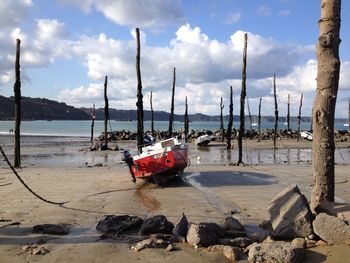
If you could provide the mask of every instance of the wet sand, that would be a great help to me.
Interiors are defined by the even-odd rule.
[[[278,142],[280,157],[274,160],[271,141],[261,143],[247,142],[247,153],[256,154],[256,161],[260,150],[260,162],[241,167],[228,165],[236,159],[236,149],[227,151],[222,143],[214,143],[206,149],[197,148],[193,143],[190,147],[191,166],[186,169],[183,177],[171,181],[162,187],[138,182],[137,189],[131,181],[127,168],[121,161],[118,151],[90,152],[84,150],[91,144],[84,138],[23,138],[22,161],[23,168],[18,170],[21,177],[39,194],[52,201],[68,202],[62,206],[47,204],[34,197],[17,180],[4,162],[0,162],[0,262],[113,262],[217,262],[224,262],[223,256],[194,250],[181,244],[178,251],[170,252],[160,249],[147,249],[140,252],[135,252],[127,249],[132,237],[126,235],[118,238],[101,240],[94,226],[104,214],[133,214],[143,218],[148,216],[162,214],[174,223],[183,212],[191,222],[209,221],[221,223],[227,214],[234,213],[246,224],[258,223],[267,216],[265,209],[272,197],[289,184],[297,183],[305,195],[309,198],[312,181],[312,168],[310,164],[310,142],[295,143],[291,141]],[[350,201],[350,192],[349,145],[342,144],[340,149],[342,157],[336,166],[336,196],[341,200]],[[341,262],[350,257],[349,246],[328,246],[309,250],[305,262]],[[65,223],[73,225],[69,236],[52,236],[31,233],[32,225],[44,223]],[[22,250],[23,245],[41,243],[51,252],[43,256],[29,254]],[[11,155],[12,149],[11,138],[1,137],[1,144],[7,154]],[[121,148],[134,149],[134,142],[118,142]],[[18,225],[2,227],[18,221]],[[297,158],[298,150],[301,157]],[[102,167],[94,166],[100,163]]]

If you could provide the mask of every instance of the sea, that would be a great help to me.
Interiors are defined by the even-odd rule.
[[[22,121],[20,130],[22,135],[37,136],[66,136],[89,137],[91,133],[91,121],[84,121],[64,120],[60,121],[56,120],[49,121],[43,120],[37,120],[35,121]],[[113,131],[128,130],[133,132],[137,130],[137,121],[113,121],[113,120],[108,123],[108,131]],[[189,123],[190,130],[209,130],[213,131],[219,129],[221,123],[217,121],[195,121]],[[9,134],[11,129],[14,129],[14,121],[0,121],[0,134]],[[154,124],[155,130],[164,131],[168,130],[169,121],[155,121]],[[104,121],[99,120],[94,123],[94,133],[97,137],[104,129]],[[263,122],[261,125],[261,129],[271,129],[275,126],[273,122]],[[175,121],[173,126],[175,131],[179,131],[184,128],[184,123]],[[301,122],[301,130],[310,130],[311,126],[309,122]],[[349,127],[344,127],[344,123],[336,122],[335,125],[335,129],[341,130],[345,130]],[[144,128],[146,131],[151,129],[151,121],[144,121]],[[278,124],[278,129],[284,129],[288,128],[284,122]],[[290,122],[290,129],[297,129],[297,122]],[[247,130],[251,128],[250,121],[244,124]],[[239,122],[234,122],[233,127],[237,129],[239,126]],[[253,126],[252,128],[257,130],[258,126]],[[225,129],[228,123],[224,122]]]

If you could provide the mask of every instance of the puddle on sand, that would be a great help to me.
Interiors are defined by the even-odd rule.
[[[135,189],[135,193],[137,197],[141,204],[147,208],[148,212],[151,212],[156,210],[160,208],[161,207],[161,203],[154,197],[149,193],[149,188],[150,183],[145,183],[145,184]]]

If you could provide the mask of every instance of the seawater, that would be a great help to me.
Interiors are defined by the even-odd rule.
[[[51,121],[21,121],[21,134],[24,135],[51,136],[78,136],[89,137],[91,132],[91,121],[75,121],[71,120],[67,121]],[[110,121],[108,124],[108,131],[124,130],[135,131],[137,130],[137,121]],[[197,130],[207,129],[213,131],[220,128],[220,122],[216,121],[197,121],[189,123],[190,129]],[[9,130],[14,128],[14,121],[0,121],[0,134],[9,134]],[[156,130],[164,131],[168,131],[168,121],[155,121],[154,124]],[[94,135],[97,136],[104,130],[104,122],[99,120],[95,121],[94,130]],[[273,122],[264,122],[261,126],[262,129],[271,129],[275,126]],[[174,132],[184,128],[184,122],[174,122]],[[301,130],[310,130],[310,122],[301,122]],[[343,123],[335,122],[335,128],[339,130],[343,130],[348,128],[343,126]],[[150,130],[151,128],[151,121],[145,121],[144,124],[145,131]],[[278,129],[287,129],[283,122],[278,124]],[[291,129],[297,129],[297,123],[290,123]],[[233,127],[238,128],[239,126],[239,122],[234,122]],[[248,121],[245,125],[246,129],[250,129],[250,124]],[[227,129],[227,121],[223,124]],[[252,128],[256,129],[259,127],[255,126]]]

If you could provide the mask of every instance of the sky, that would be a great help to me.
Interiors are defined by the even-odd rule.
[[[310,116],[315,95],[317,70],[316,45],[319,33],[318,21],[320,17],[320,0],[252,0],[248,1],[240,0],[0,0],[0,95],[13,96],[15,52],[17,38],[21,39],[21,66],[22,96],[48,98],[79,107],[91,107],[94,102],[98,108],[104,106],[103,92],[104,78],[108,75],[108,95],[110,107],[120,109],[136,109],[137,82],[135,65],[136,59],[135,27],[139,27],[141,32],[141,70],[145,111],[150,109],[150,93],[153,92],[153,110],[170,111],[173,68],[176,67],[175,113],[183,114],[187,95],[190,114],[199,113],[217,116],[220,112],[220,98],[225,102],[224,114],[228,114],[230,85],[234,92],[234,114],[239,114],[239,98],[241,90],[242,58],[244,39],[244,33],[248,33],[247,70],[247,93],[251,114],[258,115],[259,98],[262,98],[262,115],[274,115],[273,77],[275,73],[280,117],[286,115],[288,94],[291,99],[291,116],[297,116],[301,93],[304,94],[302,116]],[[341,69],[336,111],[336,117],[347,117],[350,81],[350,15],[344,10],[350,10],[350,1],[342,1],[340,58]]]

